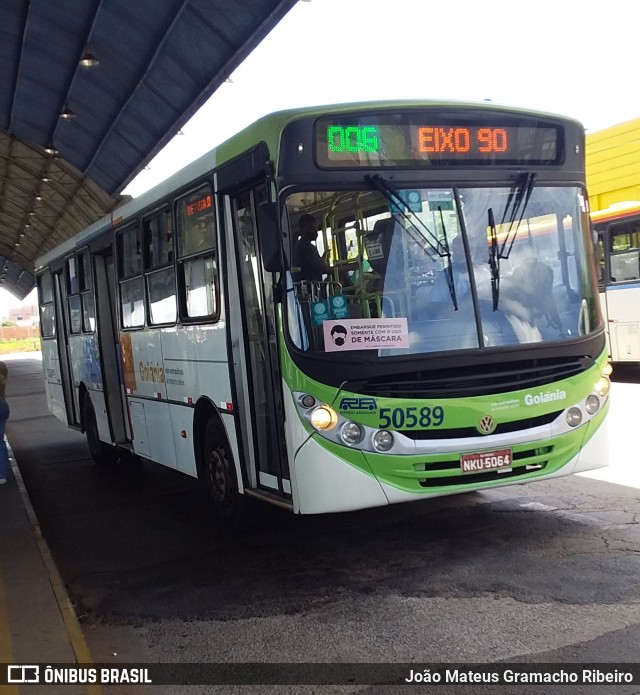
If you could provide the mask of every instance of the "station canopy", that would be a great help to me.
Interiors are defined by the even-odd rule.
[[[0,285],[22,300],[34,287],[34,260],[113,209],[121,202],[120,192],[163,147],[281,19],[298,0],[42,0],[13,0],[0,3]]]

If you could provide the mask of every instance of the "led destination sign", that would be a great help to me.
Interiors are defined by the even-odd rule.
[[[213,200],[211,195],[206,195],[192,202],[187,203],[185,207],[187,217],[191,217],[199,213],[211,209],[213,204]]]
[[[532,120],[498,118],[493,121],[485,116],[481,122],[472,122],[468,119],[448,122],[440,116],[405,114],[390,117],[384,116],[377,118],[372,116],[331,118],[320,118],[316,124],[315,139],[317,163],[323,167],[360,167],[429,166],[485,164],[512,164],[521,165],[560,164],[562,155],[561,130],[559,126]]]

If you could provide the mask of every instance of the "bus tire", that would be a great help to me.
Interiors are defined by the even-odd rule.
[[[204,430],[202,456],[202,479],[207,491],[213,502],[214,510],[220,521],[231,530],[239,530],[244,527],[246,520],[246,500],[239,492],[233,458],[226,436],[219,423],[213,419],[209,419]]]
[[[117,460],[117,452],[116,448],[102,442],[99,438],[96,415],[89,395],[85,394],[82,403],[82,413],[83,421],[88,447],[91,455],[95,463],[99,465],[109,465],[113,463]]]

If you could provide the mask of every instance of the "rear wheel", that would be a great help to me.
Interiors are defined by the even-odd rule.
[[[85,394],[83,401],[83,419],[88,446],[92,457],[97,464],[102,465],[109,465],[113,463],[117,460],[117,449],[100,441],[99,436],[95,411],[89,395]]]
[[[202,478],[208,492],[212,500],[216,514],[223,523],[231,529],[238,530],[243,527],[246,521],[246,500],[239,492],[233,459],[226,437],[219,423],[210,419],[206,426],[203,439]]]

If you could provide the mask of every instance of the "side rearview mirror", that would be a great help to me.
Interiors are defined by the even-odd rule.
[[[278,221],[278,207],[277,203],[263,203],[258,206],[257,217],[257,224],[263,267],[268,272],[280,272],[284,270],[283,261],[282,237]]]

